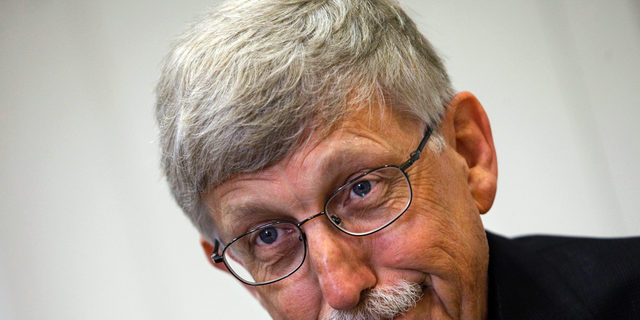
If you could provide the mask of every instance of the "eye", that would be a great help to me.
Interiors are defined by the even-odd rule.
[[[272,244],[277,240],[279,236],[279,232],[277,228],[271,227],[263,229],[259,232],[259,236],[257,240],[258,244],[261,245],[265,245]]]
[[[363,197],[368,194],[371,190],[375,182],[373,182],[368,180],[364,180],[358,182],[353,185],[351,189],[352,193],[359,197]]]

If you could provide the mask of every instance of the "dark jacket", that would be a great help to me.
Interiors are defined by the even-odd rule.
[[[568,237],[532,236],[509,239],[487,232],[490,251],[489,274],[489,320],[534,319],[546,320],[553,319],[631,319],[640,320],[640,238],[602,239],[595,239]]]

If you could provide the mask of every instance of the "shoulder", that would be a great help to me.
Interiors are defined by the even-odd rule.
[[[571,237],[531,236],[510,239],[487,233],[490,250],[490,282],[493,309],[504,315],[528,309],[532,309],[530,319],[540,319],[550,316],[554,319],[638,319],[640,315],[640,238],[600,239]]]

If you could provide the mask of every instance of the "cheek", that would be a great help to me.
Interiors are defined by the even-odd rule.
[[[386,268],[417,271],[432,274],[450,273],[453,257],[450,253],[454,249],[454,242],[439,224],[423,217],[417,217],[412,213],[407,212],[402,218],[394,223],[390,229],[379,235],[371,245],[376,250],[373,256],[376,264]]]
[[[318,284],[304,277],[301,277],[305,270],[301,269],[288,278],[276,283],[255,288],[261,303],[274,319],[289,319],[293,320],[306,319],[316,319],[322,304],[322,299]]]
[[[420,216],[429,221],[427,227],[431,233],[436,234],[444,239],[449,239],[454,242],[476,241],[475,236],[479,231],[484,235],[484,230],[477,207],[469,189],[468,178],[468,169],[464,161],[458,154],[447,151],[442,156],[435,158],[431,165],[416,174],[413,201],[410,209],[415,211],[415,216]]]
[[[486,257],[484,253],[486,249],[482,245],[486,240],[480,216],[468,189],[465,170],[455,166],[447,156],[442,156],[430,167],[415,171],[411,177],[413,189],[413,199],[410,207],[401,218],[391,225],[389,230],[376,240],[381,251],[376,253],[386,266],[419,271],[458,283],[465,277],[467,281],[474,277],[474,272]]]

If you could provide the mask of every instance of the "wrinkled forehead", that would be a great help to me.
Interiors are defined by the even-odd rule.
[[[321,118],[310,121],[307,125],[300,129],[301,133],[297,143],[288,148],[280,157],[273,157],[265,155],[273,160],[266,165],[252,170],[232,172],[227,179],[218,183],[214,189],[231,181],[246,180],[254,179],[272,167],[294,165],[309,164],[311,159],[320,159],[319,163],[325,169],[338,158],[347,156],[360,151],[364,146],[361,142],[368,140],[376,141],[398,151],[402,150],[401,146],[393,142],[399,137],[416,133],[416,139],[423,133],[425,124],[420,120],[408,115],[402,114],[383,102],[369,101],[365,103],[351,104],[340,117],[335,117],[333,121],[328,122]],[[274,146],[285,145],[286,141],[273,141]],[[261,146],[257,145],[248,145],[248,148],[257,148]],[[259,163],[261,159],[250,159]]]
[[[280,126],[275,125],[272,131],[264,130],[260,135],[261,139],[254,139],[252,134],[233,136],[238,140],[235,144],[239,144],[243,147],[235,150],[232,157],[227,158],[228,162],[217,163],[216,166],[229,168],[225,178],[217,181],[210,189],[218,186],[239,176],[260,172],[280,162],[289,162],[294,159],[296,154],[304,154],[321,144],[325,144],[328,137],[339,135],[343,132],[372,132],[384,137],[391,139],[398,134],[397,128],[405,128],[417,125],[423,126],[422,121],[413,116],[402,113],[383,99],[373,98],[367,101],[352,99],[336,114],[329,115],[319,114],[309,120],[304,120],[293,126],[295,133],[283,133]],[[340,138],[331,141],[331,145],[336,148],[348,149],[349,145],[345,146],[339,146]]]

